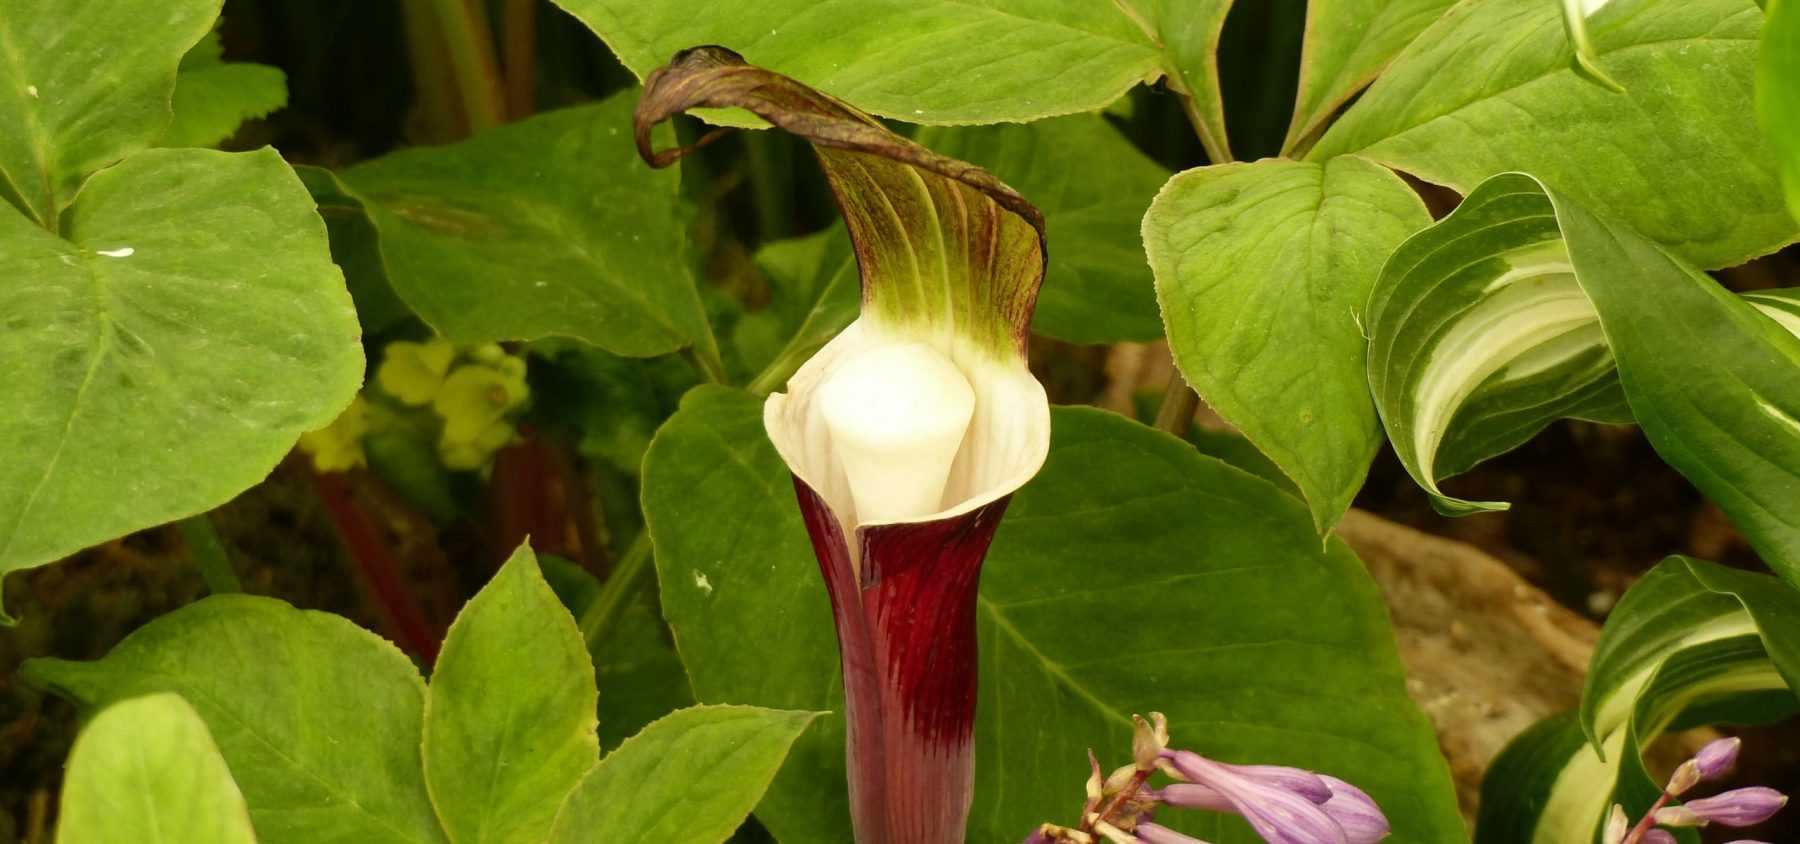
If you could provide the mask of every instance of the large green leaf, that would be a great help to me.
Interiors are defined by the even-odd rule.
[[[1098,114],[1065,117],[1031,124],[957,129],[926,129],[915,140],[941,154],[982,166],[1031,200],[1044,215],[1048,241],[1055,245],[1057,259],[1048,264],[1032,325],[1035,331],[1072,343],[1099,343],[1154,339],[1162,334],[1149,271],[1138,238],[1138,225],[1169,172],[1143,154]]]
[[[585,643],[573,619],[546,582],[529,547],[521,545],[489,583],[462,610],[447,634],[427,692],[423,731],[423,754],[426,782],[445,832],[454,844],[497,842],[528,844],[545,840],[563,798],[598,759],[595,676]]]
[[[1370,385],[1398,456],[1443,512],[1457,514],[1504,507],[1504,503],[1464,501],[1440,494],[1435,483],[1450,472],[1518,443],[1560,415],[1618,420],[1617,388],[1659,454],[1725,510],[1773,569],[1800,584],[1800,527],[1789,512],[1800,485],[1800,339],[1752,302],[1736,296],[1645,238],[1523,174],[1503,174],[1483,183],[1451,216],[1408,240],[1387,263],[1368,307]]]
[[[696,706],[667,715],[623,743],[586,776],[558,813],[550,844],[607,844],[611,842],[683,842],[687,844],[718,844],[728,839],[754,808],[795,741],[818,714],[743,706]]]
[[[82,730],[71,751],[59,806],[57,836],[58,844],[252,844],[256,841],[244,799],[198,713],[177,695],[164,693],[132,699],[107,707]]]
[[[556,0],[601,37],[639,78],[668,62],[677,51],[701,45],[721,45],[744,55],[751,63],[791,76],[873,113],[917,123],[941,125],[1024,121],[1102,108],[1134,85],[1159,74],[1159,54],[1149,37],[1109,2],[1064,2],[1057,0],[762,0],[725,6],[706,0]]]
[[[1382,438],[1374,408],[1369,399],[1363,357],[1366,343],[1357,316],[1388,254],[1408,236],[1431,222],[1424,205],[1398,177],[1381,167],[1352,156],[1320,164],[1274,159],[1193,169],[1172,178],[1142,221],[1143,235],[1175,360],[1189,383],[1299,485],[1310,505],[1315,525],[1322,533],[1335,524],[1359,489]]]
[[[771,368],[759,376],[753,389],[763,393],[786,381],[796,368],[857,317],[860,303],[860,277],[848,233],[841,223],[814,234],[768,243],[755,254],[755,262],[769,280],[773,291],[770,311],[788,338],[774,356]]]
[[[1760,45],[1756,89],[1758,113],[1769,140],[1778,155],[1791,214],[1800,220],[1800,3],[1795,0],[1766,0],[1766,20]]]
[[[1626,88],[1617,94],[1577,74],[1561,19],[1561,4],[1539,0],[1474,0],[1461,4],[1418,37],[1310,152],[1314,160],[1352,152],[1466,193],[1491,174],[1514,169],[1534,173],[1579,203],[1614,216],[1702,268],[1733,265],[1794,240],[1797,228],[1783,204],[1774,153],[1755,124],[1752,93],[1757,33],[1763,17],[1752,0],[1612,0],[1587,23],[1600,67]]]
[[[1452,6],[1456,0],[1314,0],[1307,4],[1307,19],[1294,112],[1283,147],[1290,152],[1318,134],[1342,105],[1369,84],[1408,43]]]
[[[1120,9],[1135,19],[1162,48],[1164,65],[1170,85],[1186,98],[1183,105],[1208,154],[1222,163],[1231,157],[1225,122],[1217,61],[1217,53],[1225,22],[1233,0],[1116,0]]]
[[[1200,455],[1180,441],[1115,415],[1087,409],[1057,409],[1052,451],[1042,474],[1015,497],[986,564],[979,609],[982,656],[972,843],[1014,842],[1043,820],[1072,820],[1079,807],[1086,747],[1098,748],[1117,764],[1129,742],[1131,712],[1166,711],[1179,742],[1228,759],[1301,765],[1343,776],[1372,792],[1394,823],[1394,841],[1439,844],[1463,838],[1446,770],[1428,725],[1404,693],[1402,675],[1379,595],[1358,562],[1335,540],[1323,547],[1302,505],[1273,486]],[[783,464],[763,435],[757,400],[725,388],[701,387],[660,431],[646,459],[644,504],[656,550],[664,607],[699,699],[804,709],[841,709],[830,611]],[[757,811],[759,819],[787,844],[840,841],[849,821],[843,803],[843,720],[834,714],[803,740]],[[1186,824],[1211,842],[1254,842],[1249,829],[1201,814]]]
[[[334,614],[299,610],[277,600],[243,595],[213,596],[157,619],[130,635],[99,662],[33,659],[21,670],[26,678],[93,708],[155,692],[174,692],[191,702],[206,722],[245,797],[260,841],[269,844],[445,842],[429,800],[419,758],[425,685],[408,659],[389,643]]]
[[[1773,578],[1683,557],[1670,557],[1631,588],[1611,614],[1597,646],[1578,718],[1556,718],[1518,738],[1499,758],[1488,775],[1477,839],[1480,844],[1591,844],[1610,804],[1621,802],[1634,817],[1641,813],[1661,790],[1646,773],[1639,751],[1666,729],[1710,723],[1764,723],[1790,716],[1800,709],[1800,594]]]
[[[56,230],[61,212],[68,207],[89,175],[149,146],[169,122],[177,68],[187,50],[209,32],[219,12],[222,0],[0,0],[0,128],[0,193],[44,229]]]
[[[230,137],[245,120],[262,117],[284,106],[287,100],[286,76],[279,68],[255,63],[223,61],[220,37],[216,31],[191,48],[182,60],[172,101],[173,119],[158,141],[161,146],[214,146]]]
[[[235,154],[196,150],[148,150],[94,176],[64,217],[60,237],[3,208],[0,213],[0,391],[0,436],[10,455],[0,463],[0,573],[52,561],[101,540],[211,509],[264,478],[304,431],[325,426],[351,399],[360,384],[363,361],[354,309],[328,253],[325,230],[306,191],[274,150]]]
[[[600,104],[555,111],[483,133],[458,145],[408,149],[343,171],[341,178],[364,203],[380,237],[380,250],[392,287],[421,318],[443,335],[461,343],[563,336],[579,339],[620,355],[651,356],[710,339],[689,261],[687,218],[679,203],[677,173],[652,171],[639,160],[632,140],[631,115],[637,91],[625,91]]]

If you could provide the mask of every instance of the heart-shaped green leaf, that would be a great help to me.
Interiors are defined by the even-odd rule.
[[[1781,193],[1775,154],[1756,125],[1752,96],[1761,14],[1753,0],[1612,0],[1586,22],[1600,67],[1626,89],[1618,94],[1576,73],[1560,4],[1539,0],[1473,0],[1461,4],[1420,35],[1325,135],[1308,156],[1315,161],[1351,152],[1465,193],[1494,173],[1516,170],[1532,173],[1584,206],[1613,216],[1703,269],[1733,265],[1793,241],[1800,229],[1789,215]]]
[[[346,170],[340,178],[364,204],[379,234],[380,252],[393,290],[439,334],[461,343],[571,336],[621,355],[652,356],[711,340],[689,262],[686,216],[678,201],[678,173],[653,171],[640,162],[632,142],[631,115],[637,92],[627,90],[600,104],[557,110],[490,131],[457,145],[408,149]]]
[[[363,360],[355,312],[327,248],[325,230],[304,187],[273,149],[237,155],[198,150],[145,150],[94,176],[62,219],[60,237],[4,208],[0,213],[0,369],[0,435],[12,455],[0,464],[0,573],[49,562],[99,541],[213,508],[264,478],[303,432],[324,426],[350,401],[361,382]]]
[[[429,800],[419,757],[425,686],[411,662],[388,642],[336,615],[296,609],[277,600],[243,595],[213,596],[154,620],[125,639],[103,659],[86,663],[43,658],[29,661],[21,671],[26,678],[92,708],[156,692],[174,692],[192,703],[205,721],[242,791],[262,844],[313,844],[320,841],[352,841],[373,844],[440,844],[446,842]]]
[[[580,782],[557,816],[550,844],[607,844],[611,842],[690,842],[694,844],[720,844],[742,824],[788,755],[788,750],[818,713],[765,709],[746,706],[698,706],[680,710],[655,722],[611,753]]]
[[[1596,214],[1530,176],[1506,173],[1483,183],[1452,215],[1408,240],[1387,263],[1367,308],[1369,383],[1398,456],[1443,512],[1454,514],[1504,508],[1503,502],[1468,502],[1440,494],[1435,483],[1452,472],[1519,443],[1558,416],[1623,419],[1619,393],[1659,454],[1725,510],[1774,570],[1800,584],[1800,531],[1787,512],[1800,487],[1800,338],[1782,327],[1780,299],[1742,299],[1617,221]]]
[[[105,708],[82,730],[71,751],[60,800],[57,833],[58,844],[255,844],[256,839],[243,797],[201,718],[187,702],[175,694],[161,693],[127,700]]]
[[[41,227],[56,231],[59,218],[90,175],[151,144],[169,122],[177,69],[185,53],[213,28],[222,0],[0,0],[0,127],[0,194]]]
[[[531,844],[544,841],[563,799],[598,758],[594,672],[585,643],[572,618],[546,582],[529,546],[521,546],[482,590],[462,609],[446,636],[426,696],[423,736],[424,775],[438,816],[454,844]]]
[[[952,0],[762,0],[725,7],[706,0],[557,0],[558,4],[593,29],[639,78],[668,62],[677,51],[703,45],[720,45],[738,52],[754,64],[789,75],[874,113],[921,124],[942,125],[1023,121],[1102,108],[1137,83],[1158,76],[1159,55],[1153,41],[1110,2],[1045,3],[1038,0],[991,0],[977,4]],[[728,121],[744,124],[746,114]]]
[[[173,120],[158,141],[159,145],[174,147],[192,146],[212,147],[227,139],[247,120],[262,117],[283,107],[287,101],[286,77],[281,69],[262,64],[224,61],[219,34],[215,31],[193,47],[182,59],[172,100]]]
[[[1447,773],[1428,725],[1408,698],[1379,595],[1358,562],[1335,540],[1323,548],[1302,505],[1273,486],[1200,455],[1180,441],[1110,413],[1072,408],[1053,411],[1053,450],[1041,474],[1014,497],[984,569],[978,613],[982,656],[971,842],[1014,842],[1042,821],[1070,819],[1079,809],[1086,748],[1119,765],[1129,744],[1131,712],[1165,711],[1179,743],[1230,760],[1300,765],[1345,777],[1372,793],[1394,823],[1394,842],[1441,844],[1463,838]],[[699,699],[804,709],[841,709],[830,609],[782,461],[763,435],[757,400],[725,388],[701,387],[659,432],[646,459],[644,505],[654,541],[664,609]],[[779,840],[793,844],[840,842],[847,827],[842,716],[832,715],[801,740],[756,813]],[[1250,841],[1248,829],[1203,813],[1185,819],[1189,830],[1211,841]]]
[[[1554,718],[1516,739],[1493,764],[1484,787],[1477,841],[1481,844],[1592,844],[1611,804],[1622,803],[1633,818],[1641,815],[1662,790],[1646,771],[1639,752],[1667,728],[1716,723],[1768,723],[1800,711],[1800,594],[1773,578],[1684,557],[1670,557],[1633,586],[1610,615],[1595,652],[1579,716]]]
[[[1143,220],[1143,236],[1176,363],[1190,384],[1298,484],[1310,505],[1315,525],[1322,534],[1336,523],[1361,485],[1381,438],[1362,363],[1366,343],[1357,316],[1387,256],[1403,239],[1431,222],[1422,202],[1397,176],[1382,167],[1352,156],[1319,164],[1276,159],[1191,169],[1169,181]]]

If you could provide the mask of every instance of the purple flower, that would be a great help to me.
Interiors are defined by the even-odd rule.
[[[1319,804],[1331,798],[1330,787],[1316,775],[1295,769],[1270,766],[1228,766],[1187,751],[1168,751],[1162,757],[1182,776],[1221,795],[1268,844],[1351,844],[1344,830]],[[1197,797],[1200,792],[1184,792]]]
[[[1331,797],[1321,807],[1343,829],[1350,844],[1373,844],[1387,837],[1391,830],[1390,824],[1371,797],[1360,789],[1348,783],[1321,773],[1320,777],[1330,787]]]
[[[1645,833],[1640,840],[1641,844],[1676,844],[1676,840],[1672,833],[1661,829],[1651,829]]]
[[[1206,844],[1206,842],[1151,822],[1138,823],[1135,832],[1137,839],[1145,844]]]
[[[1724,792],[1714,796],[1688,802],[1680,806],[1666,807],[1657,811],[1656,822],[1662,825],[1678,827],[1701,826],[1711,823],[1734,827],[1752,826],[1769,819],[1787,803],[1787,797],[1774,789],[1757,786]]]
[[[1702,781],[1714,779],[1730,770],[1734,765],[1742,745],[1741,739],[1735,737],[1713,740],[1702,747],[1694,759]]]

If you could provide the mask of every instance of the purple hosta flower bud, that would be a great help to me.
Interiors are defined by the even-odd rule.
[[[1656,823],[1667,826],[1682,827],[1702,826],[1711,823],[1734,827],[1750,826],[1766,821],[1787,804],[1787,797],[1774,789],[1758,786],[1732,790],[1710,797],[1692,801],[1680,806],[1665,807],[1656,812]]]
[[[1027,838],[1023,840],[1022,844],[1056,844],[1057,838],[1051,831],[1050,825],[1047,824],[1032,832]]]
[[[1611,809],[1603,831],[1602,840],[1603,844],[1622,844],[1630,827],[1630,822],[1622,805],[1614,804]]]
[[[1647,831],[1640,840],[1641,844],[1677,844],[1677,840],[1672,833],[1661,829],[1652,829]]]
[[[1742,745],[1741,739],[1733,737],[1714,740],[1703,746],[1694,759],[1700,777],[1703,781],[1715,779],[1729,771],[1734,765]]]
[[[1325,812],[1343,829],[1350,844],[1373,844],[1387,837],[1391,830],[1390,824],[1373,799],[1360,789],[1348,783],[1321,773],[1320,777],[1331,788],[1331,798],[1321,805]]]
[[[1133,756],[1135,764],[1140,770],[1149,771],[1155,768],[1158,759],[1169,743],[1169,736],[1166,716],[1159,712],[1151,712],[1148,720],[1134,714]]]
[[[1330,787],[1316,775],[1295,769],[1270,766],[1228,766],[1187,751],[1165,752],[1163,757],[1184,779],[1218,792],[1268,844],[1349,844],[1345,830],[1318,805],[1331,797]]]
[[[1206,842],[1151,822],[1145,822],[1138,825],[1135,831],[1137,840],[1147,844],[1207,844]]]

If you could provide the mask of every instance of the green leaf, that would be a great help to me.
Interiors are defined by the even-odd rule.
[[[1787,512],[1800,487],[1800,340],[1775,319],[1623,225],[1595,214],[1529,176],[1505,173],[1482,184],[1451,216],[1408,240],[1387,263],[1369,305],[1369,379],[1390,438],[1403,462],[1443,512],[1455,514],[1505,507],[1504,503],[1464,501],[1441,495],[1435,483],[1447,473],[1436,457],[1451,451],[1450,467],[1466,467],[1496,442],[1511,447],[1559,415],[1616,415],[1618,404],[1605,398],[1614,365],[1629,409],[1661,456],[1725,510],[1768,563],[1791,582],[1800,583],[1800,529]]]
[[[1763,17],[1751,0],[1612,0],[1587,23],[1599,66],[1627,90],[1616,94],[1576,73],[1559,3],[1542,0],[1473,0],[1456,8],[1419,36],[1325,135],[1308,156],[1315,161],[1351,152],[1465,193],[1496,172],[1529,171],[1584,206],[1613,215],[1685,260],[1707,268],[1734,265],[1795,240],[1796,227],[1782,201],[1774,153],[1756,126],[1751,99],[1757,33]]]
[[[1062,3],[1039,0],[990,0],[976,4],[957,0],[763,0],[724,8],[706,0],[557,0],[558,4],[592,29],[640,79],[669,61],[676,52],[700,45],[722,45],[743,54],[751,63],[786,74],[876,114],[928,125],[1013,122],[1100,109],[1135,85],[1158,75],[1158,51],[1147,35],[1109,2]],[[727,122],[745,124],[742,115]]]
[[[1714,723],[1769,723],[1800,711],[1800,594],[1773,578],[1684,557],[1669,557],[1633,586],[1612,612],[1596,649],[1578,717],[1553,719],[1521,736],[1496,760],[1485,785],[1477,842],[1490,844],[1591,844],[1611,803],[1622,802],[1633,817],[1642,813],[1661,791],[1646,772],[1639,751],[1667,729]]]
[[[1231,761],[1301,765],[1345,777],[1372,793],[1394,823],[1395,842],[1440,844],[1463,839],[1446,769],[1428,725],[1406,695],[1380,596],[1359,563],[1336,539],[1323,546],[1302,505],[1271,485],[1199,454],[1182,442],[1110,413],[1064,407],[1053,412],[1053,449],[1041,474],[1015,496],[983,572],[979,610],[982,657],[972,841],[1015,841],[1041,821],[1068,819],[1078,809],[1087,747],[1118,765],[1129,746],[1129,714],[1159,709],[1170,716],[1178,742]],[[842,709],[830,610],[782,461],[761,432],[760,407],[753,397],[724,388],[701,387],[660,431],[646,459],[644,506],[654,541],[664,609],[699,699],[805,709]],[[793,844],[840,841],[848,820],[844,801],[843,719],[833,714],[802,740],[756,813],[778,839]],[[1250,842],[1248,830],[1202,815],[1190,819],[1196,834],[1215,841]]]
[[[0,177],[0,193],[40,227],[56,231],[59,218],[90,175],[150,145],[171,119],[170,100],[182,55],[212,29],[222,0],[0,0],[0,97]]]
[[[285,106],[287,99],[286,76],[280,69],[262,64],[223,62],[219,34],[215,30],[188,52],[181,62],[172,101],[173,120],[158,141],[159,145],[173,147],[213,147],[229,138],[244,121],[265,116]]]
[[[1455,0],[1316,0],[1309,2],[1294,113],[1283,144],[1284,152],[1294,152],[1320,133],[1344,103],[1375,79],[1404,47],[1455,4]]]
[[[105,708],[82,730],[71,751],[61,797],[56,839],[67,844],[254,844],[256,838],[241,794],[199,714],[178,695],[163,693],[132,699]]]
[[[212,509],[265,477],[303,432],[325,426],[352,399],[361,381],[363,358],[354,310],[327,252],[325,230],[307,193],[277,153],[267,149],[239,155],[197,150],[146,150],[94,176],[64,218],[61,238],[10,212],[0,214],[0,361],[0,435],[12,455],[0,464],[0,573],[42,564],[118,535]]]
[[[155,692],[173,692],[190,701],[205,720],[248,804],[262,844],[315,844],[320,841],[445,843],[429,799],[419,758],[425,687],[412,663],[388,642],[336,615],[296,609],[277,600],[243,595],[211,596],[142,626],[98,662],[31,659],[21,671],[26,679],[93,708]]]
[[[1309,502],[1315,527],[1323,534],[1338,520],[1361,485],[1381,440],[1375,409],[1369,400],[1363,358],[1365,343],[1358,315],[1387,255],[1408,236],[1431,222],[1416,194],[1386,168],[1349,156],[1320,164],[1276,159],[1191,169],[1169,181],[1143,220],[1143,235],[1176,362],[1190,384],[1296,482]]]
[[[377,234],[361,200],[352,195],[333,171],[318,166],[296,165],[294,170],[313,197],[319,215],[325,220],[333,262],[339,266],[366,335],[378,335],[413,314],[394,292],[382,264]]]
[[[860,277],[846,228],[840,223],[815,234],[768,243],[757,251],[754,261],[770,282],[773,292],[771,309],[788,334],[782,349],[774,355],[768,371],[756,378],[761,392],[785,382],[795,369],[857,317],[860,303]]]
[[[744,706],[700,706],[681,710],[662,718],[620,746],[586,776],[558,813],[550,844],[597,844],[615,841],[672,841],[712,844],[725,841],[747,817],[788,754],[789,748],[819,713],[775,710]]]
[[[1070,342],[1092,344],[1155,339],[1162,334],[1150,273],[1138,240],[1138,226],[1157,191],[1169,177],[1169,172],[1140,152],[1101,116],[1091,113],[1028,124],[958,129],[925,129],[915,139],[938,153],[983,167],[1033,201],[1044,215],[1048,240],[1056,245],[1056,259],[1048,264],[1032,325],[1034,331]]]
[[[365,206],[379,234],[381,255],[394,291],[429,325],[458,344],[568,336],[621,355],[652,356],[711,339],[688,260],[687,217],[679,203],[677,174],[653,172],[639,161],[632,141],[631,115],[637,92],[625,91],[602,103],[549,112],[451,146],[408,149],[343,171],[342,180]]]
[[[1800,220],[1800,3],[1795,0],[1767,0],[1766,13],[1767,19],[1762,32],[1756,81],[1757,112],[1767,137],[1778,157],[1790,213]]]
[[[594,672],[585,643],[572,618],[542,576],[530,547],[522,545],[483,589],[462,610],[446,635],[426,697],[423,733],[425,777],[438,816],[451,842],[543,842],[564,798],[599,757]]]
[[[1164,65],[1170,86],[1186,97],[1192,123],[1209,155],[1225,161],[1231,156],[1225,123],[1216,54],[1226,18],[1233,0],[1117,0],[1119,8],[1131,16],[1162,48]]]
[[[589,643],[601,699],[599,735],[601,747],[609,751],[663,715],[694,703],[687,678],[660,615],[653,589],[640,591],[638,597],[624,607],[599,641]],[[580,618],[590,603],[598,598],[602,586],[594,577],[575,564],[549,556],[541,558],[545,577],[573,616]]]

